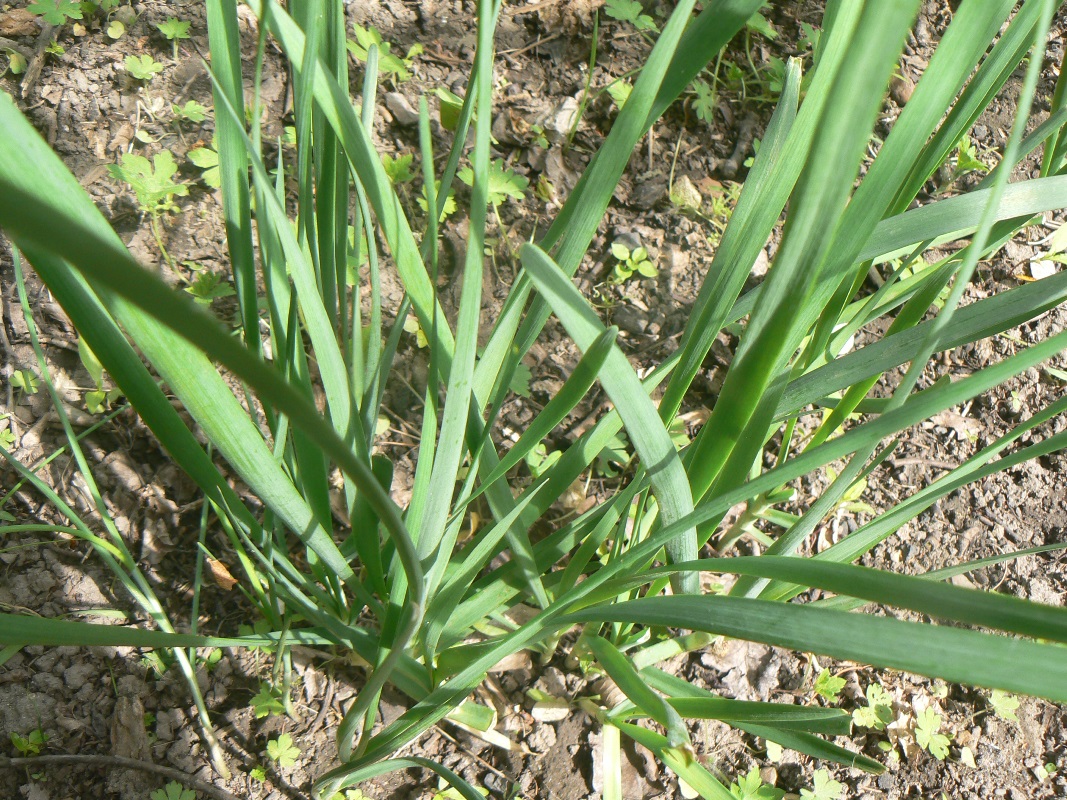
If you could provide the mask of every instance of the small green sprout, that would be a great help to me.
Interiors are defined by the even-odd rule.
[[[296,759],[300,756],[301,750],[294,745],[291,734],[283,733],[276,739],[267,741],[267,753],[269,758],[283,768],[287,768],[292,766],[296,763]]]
[[[10,738],[17,751],[23,756],[35,756],[40,754],[43,747],[50,737],[41,728],[37,728],[24,737],[17,733],[13,732],[10,733]]]
[[[8,60],[8,70],[14,75],[19,75],[24,73],[27,67],[27,62],[24,56],[12,50],[5,50]]]
[[[700,120],[708,124],[713,122],[714,111],[717,105],[717,100],[716,93],[710,85],[702,80],[696,80],[692,83],[692,87],[696,94],[696,98],[692,101],[691,106],[694,112]]]
[[[641,245],[632,250],[618,242],[611,244],[611,253],[617,262],[614,268],[614,280],[619,283],[628,280],[636,273],[644,277],[654,277],[659,273],[653,262],[649,259],[647,250]]]
[[[988,701],[990,706],[996,715],[1003,719],[1017,722],[1018,718],[1015,712],[1019,708],[1020,704],[1019,700],[1014,696],[1002,690],[993,690]]]
[[[359,789],[346,789],[343,794],[339,792],[334,793],[328,800],[372,800]]]
[[[746,775],[738,777],[736,781],[730,785],[730,793],[738,800],[779,800],[785,796],[785,792],[763,782],[758,768],[753,766]]]
[[[831,778],[827,770],[821,769],[814,772],[814,789],[801,789],[800,796],[803,800],[838,800],[843,797],[844,787],[841,783]]]
[[[211,147],[199,147],[187,152],[188,159],[196,166],[203,170],[201,177],[205,184],[212,188],[221,188],[221,173],[219,165],[219,156],[216,141],[213,136]]]
[[[252,768],[249,772],[249,776],[251,779],[261,783],[265,782],[267,777],[265,769],[260,766]]]
[[[400,155],[395,158],[387,154],[383,154],[381,158],[384,170],[393,186],[397,186],[411,181],[417,176],[411,168],[413,160],[413,155],[409,153]]]
[[[279,692],[265,682],[261,682],[258,693],[252,697],[250,703],[255,713],[255,717],[259,719],[273,715],[281,715],[285,713],[285,707]]]
[[[195,100],[189,100],[182,107],[172,103],[171,109],[176,119],[187,121],[194,123],[200,123],[205,120],[209,109]]]
[[[378,68],[380,73],[390,78],[397,83],[405,82],[412,77],[411,72],[415,57],[422,54],[424,48],[418,43],[412,46],[403,58],[392,53],[392,45],[384,41],[379,31],[373,27],[367,28],[354,24],[355,40],[347,40],[346,47],[358,61],[366,63],[371,46],[378,46]]]
[[[120,20],[112,20],[109,24],[106,30],[106,33],[109,38],[113,40],[117,40],[123,37],[126,32],[126,27]]]
[[[763,14],[762,10],[759,10],[748,19],[745,24],[747,31],[762,35],[771,40],[778,38],[778,33]],[[764,3],[763,8],[769,7],[769,3]]]
[[[562,457],[562,453],[556,450],[548,451],[545,443],[538,443],[524,458],[532,476],[536,479],[541,477],[557,461]]]
[[[149,81],[157,74],[163,71],[163,64],[156,62],[152,56],[147,54],[137,56],[129,55],[125,57],[124,63],[126,71],[132,78],[142,81]]]
[[[41,17],[45,22],[56,26],[63,25],[69,19],[83,19],[83,10],[81,4],[72,0],[56,0],[52,3],[47,0],[39,0],[26,7],[33,14]]]
[[[878,683],[871,683],[866,690],[866,698],[868,706],[854,710],[852,716],[856,725],[882,731],[893,718],[892,697]]]
[[[185,788],[184,786],[176,781],[170,781],[161,789],[157,789],[150,794],[150,800],[195,800],[196,794],[193,790]]]
[[[36,374],[29,370],[15,370],[10,377],[10,382],[12,387],[22,393],[32,395],[36,394],[39,389],[40,380]]]
[[[641,3],[636,0],[606,0],[603,11],[610,17],[619,21],[631,24],[639,31],[658,31],[657,27],[652,17],[644,13]]]
[[[118,165],[111,165],[107,168],[113,178],[126,182],[134,192],[141,211],[156,218],[166,212],[174,212],[179,209],[173,199],[177,196],[186,196],[189,190],[187,185],[173,180],[179,169],[170,150],[164,150],[154,156],[152,162],[143,156],[131,153],[123,154]]]
[[[454,196],[454,191],[450,189],[448,196],[444,204],[439,221],[442,222],[454,213],[457,209],[457,205]],[[424,212],[428,213],[428,202],[425,184],[421,192],[421,196],[417,197],[416,201],[419,206]],[[440,187],[440,181],[435,181],[435,196],[439,197]]]
[[[530,181],[506,168],[502,159],[497,159],[491,162],[488,174],[488,197],[489,203],[495,206],[501,203],[509,197],[518,200],[523,200]],[[469,186],[473,186],[474,177],[472,168],[467,167],[458,171],[458,176],[462,182]]]
[[[624,79],[620,78],[615,80],[611,83],[605,89],[614,102],[620,112],[622,111],[633,90],[632,84]]]
[[[10,450],[15,446],[16,439],[14,434],[10,428],[6,428],[0,431],[0,445],[5,449]]]
[[[463,99],[446,88],[438,87],[433,91],[439,102],[439,119],[442,126],[445,130],[454,131],[457,127],[463,104]]]
[[[157,29],[172,43],[173,57],[176,62],[178,59],[178,40],[191,38],[189,32],[191,24],[189,21],[185,21],[174,18],[169,18],[163,23],[156,24]]]
[[[815,693],[832,702],[837,700],[846,683],[845,679],[832,675],[828,669],[824,668],[820,673],[815,681],[814,688]]]
[[[942,717],[932,708],[928,707],[916,716],[916,726],[915,733],[916,743],[922,748],[927,749],[939,762],[947,757],[949,744],[951,740],[951,735],[939,733],[942,723]]]
[[[189,286],[185,287],[185,291],[193,296],[196,303],[201,305],[210,306],[214,300],[234,296],[235,291],[231,284],[217,273],[207,269],[201,269]]]
[[[956,154],[956,167],[952,179],[956,179],[970,172],[988,173],[990,169],[989,165],[979,157],[974,143],[969,136],[965,136],[957,143]]]

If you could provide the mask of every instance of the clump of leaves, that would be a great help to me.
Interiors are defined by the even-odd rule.
[[[920,748],[925,749],[938,760],[944,760],[948,754],[951,735],[940,733],[942,722],[942,718],[932,707],[928,707],[916,715],[915,739]]]
[[[189,100],[181,106],[174,104],[171,105],[171,110],[177,120],[182,121],[188,121],[194,123],[202,123],[206,118],[209,109],[200,103],[194,100]]]
[[[259,719],[274,715],[281,715],[285,713],[285,708],[281,692],[266,682],[261,682],[257,694],[252,697],[250,704],[254,711],[255,717]]]
[[[185,787],[176,781],[169,781],[163,788],[155,790],[149,795],[150,800],[195,800],[196,794],[193,790]]]
[[[36,394],[39,389],[40,379],[35,373],[27,369],[20,369],[13,372],[9,380],[12,387],[21,394],[27,394],[31,395]]]
[[[191,38],[189,32],[191,24],[189,21],[181,20],[171,17],[164,22],[156,25],[157,29],[172,43],[172,52],[174,60],[178,61],[178,46],[179,40]]]
[[[28,11],[42,18],[45,22],[56,26],[63,25],[69,19],[83,19],[83,10],[81,4],[72,0],[56,0],[52,3],[47,0],[38,0],[27,7]]]
[[[10,732],[10,738],[17,751],[23,756],[34,756],[39,755],[42,749],[50,737],[41,728],[37,728],[24,737],[16,732]]]
[[[644,13],[644,7],[636,0],[605,0],[604,11],[609,17],[632,25],[639,31],[659,31],[652,17]]]
[[[195,273],[195,277],[185,289],[186,292],[192,295],[198,304],[210,306],[214,300],[235,295],[235,291],[231,284],[218,273],[190,262],[185,262]]]
[[[880,684],[874,683],[867,686],[865,695],[868,705],[853,711],[853,720],[858,726],[883,730],[892,719],[892,710],[893,702],[891,697]]]
[[[108,170],[112,177],[128,184],[134,192],[140,209],[143,213],[156,217],[168,212],[176,212],[179,206],[173,201],[175,197],[188,195],[189,185],[173,180],[179,169],[170,150],[163,150],[155,155],[151,162],[144,156],[133,153],[124,153],[118,165],[109,165]]]
[[[747,774],[738,777],[736,781],[730,785],[730,792],[738,800],[780,800],[785,796],[786,792],[763,782],[758,767],[752,767]]]
[[[497,205],[505,201],[509,197],[516,200],[523,200],[529,184],[529,180],[507,168],[502,159],[497,159],[491,162],[488,177],[488,196],[490,204]],[[468,166],[457,172],[457,177],[467,185],[472,187],[474,181],[473,172]]]
[[[187,155],[190,161],[203,171],[201,178],[209,187],[217,189],[221,187],[221,174],[219,164],[219,156],[216,148],[217,146],[214,137],[210,147],[202,146],[189,151]]]
[[[656,266],[650,259],[646,248],[639,246],[632,250],[620,242],[614,242],[611,246],[611,254],[617,260],[613,270],[613,281],[620,283],[629,279],[636,273],[644,277],[655,277],[658,273]]]
[[[800,796],[803,800],[838,800],[844,796],[844,786],[832,778],[827,770],[821,768],[814,773],[812,789],[801,789]]]
[[[383,154],[381,158],[384,169],[392,185],[396,186],[413,181],[417,174],[412,170],[413,155],[409,153],[400,155],[395,158],[388,154]]]
[[[133,78],[140,81],[149,81],[157,74],[163,71],[163,64],[159,63],[150,55],[145,54],[137,56],[129,55],[125,57],[124,64],[126,72]]]
[[[443,206],[439,222],[442,222],[457,211],[457,204],[455,200],[454,190],[450,189],[446,200]],[[424,185],[419,195],[416,199],[417,204],[424,212],[428,213],[428,202],[427,197],[426,188]],[[441,186],[440,181],[435,181],[435,196],[437,196]]]
[[[417,43],[409,48],[405,56],[401,57],[392,52],[393,48],[391,43],[384,41],[379,31],[372,27],[367,28],[354,24],[355,40],[349,39],[346,44],[348,51],[360,62],[366,62],[370,48],[376,46],[379,54],[378,67],[380,73],[390,78],[396,83],[401,83],[410,79],[414,58],[423,53],[423,46]]]
[[[815,681],[814,688],[815,693],[827,700],[834,703],[839,697],[840,693],[846,684],[846,680],[831,674],[828,668],[823,668]]]
[[[990,707],[998,717],[1010,721],[1019,721],[1016,712],[1020,705],[1018,698],[1002,690],[993,690],[988,700]]]
[[[293,766],[300,755],[301,751],[293,742],[292,736],[287,733],[283,733],[277,739],[269,740],[267,744],[267,751],[268,757],[282,768],[287,768]]]

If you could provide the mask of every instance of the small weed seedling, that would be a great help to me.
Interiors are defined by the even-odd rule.
[[[496,206],[503,202],[509,197],[520,201],[524,199],[529,183],[528,179],[512,171],[505,166],[502,159],[495,159],[490,165],[488,177],[488,197],[490,204]],[[457,175],[466,185],[473,186],[473,171],[468,167],[460,170]]]
[[[348,50],[359,62],[366,63],[370,47],[377,46],[379,53],[378,69],[381,74],[389,78],[395,83],[401,83],[410,79],[414,58],[423,52],[423,46],[417,43],[410,48],[405,56],[401,57],[393,53],[391,44],[383,40],[379,31],[373,27],[367,28],[354,24],[355,40],[348,40],[346,45]]]
[[[196,794],[193,790],[186,788],[181,784],[176,781],[169,781],[163,788],[153,791],[150,795],[150,800],[195,800]]]
[[[1005,720],[1018,722],[1018,718],[1015,712],[1019,708],[1020,702],[1015,696],[1001,690],[993,690],[988,700],[991,710],[1000,718]]]
[[[636,273],[641,276],[651,278],[657,275],[658,271],[653,262],[649,259],[647,250],[641,245],[632,250],[618,242],[611,244],[611,252],[616,261],[613,271],[613,280],[617,283],[621,283],[629,279]]]
[[[166,261],[171,261],[162,240],[162,218],[165,213],[178,211],[178,206],[174,201],[175,197],[188,195],[189,186],[173,180],[179,169],[170,150],[163,150],[155,155],[150,163],[146,156],[130,153],[123,154],[118,165],[110,165],[108,169],[112,177],[125,182],[133,189],[140,211],[149,216],[152,233]]]
[[[198,102],[194,100],[189,100],[183,105],[172,104],[171,108],[176,120],[180,122],[186,121],[198,124],[202,122],[206,119],[209,109]]]
[[[153,56],[146,54],[138,56],[129,55],[125,57],[124,64],[126,72],[134,79],[140,81],[149,81],[164,68],[162,64],[154,60]]]
[[[231,284],[218,273],[188,261],[183,264],[194,271],[195,276],[185,288],[186,292],[193,296],[197,303],[206,306],[210,306],[214,300],[234,296],[235,291]]]
[[[282,768],[288,768],[294,765],[301,752],[294,744],[291,735],[287,733],[283,733],[277,739],[269,740],[267,744],[267,753],[270,760],[276,763]]]
[[[29,370],[21,369],[23,370],[15,370],[10,377],[10,385],[22,395],[26,394],[31,395],[36,394],[39,389],[40,380],[36,374]]]
[[[13,732],[10,734],[10,738],[17,751],[23,756],[27,757],[39,755],[43,747],[50,737],[41,728],[37,728],[24,737],[17,733]]]
[[[915,739],[920,748],[925,749],[939,761],[945,760],[949,752],[948,748],[951,740],[951,735],[940,733],[942,722],[942,718],[932,707],[928,707],[916,715]]]
[[[201,177],[205,184],[212,188],[217,189],[221,187],[221,174],[219,164],[219,157],[215,140],[213,137],[211,147],[202,146],[191,150],[187,153],[188,158],[194,165],[203,170]]]
[[[393,186],[397,186],[413,181],[417,174],[411,169],[413,158],[413,154],[400,154],[395,158],[387,154],[382,154],[382,161],[383,167]]]
[[[872,683],[866,689],[867,706],[853,711],[853,721],[857,726],[882,730],[892,721],[893,703],[891,696],[886,692],[880,684]]]
[[[457,205],[454,194],[454,190],[450,189],[448,196],[443,206],[439,222],[443,222],[457,210]],[[416,199],[417,204],[424,212],[428,213],[428,204],[426,190],[424,185],[419,196]],[[435,196],[440,190],[440,181],[435,181]]]
[[[70,0],[56,0],[52,3],[48,0],[39,0],[27,6],[30,12],[40,17],[49,24],[57,26],[65,24],[70,19],[83,20],[83,9],[81,3]]]
[[[639,31],[659,31],[652,17],[644,13],[644,7],[636,0],[606,0],[604,8],[606,15],[619,21],[632,24]]]
[[[252,697],[250,703],[255,713],[255,717],[259,719],[274,715],[281,715],[285,713],[285,707],[282,701],[280,692],[265,682],[261,682],[258,693]]]
[[[102,364],[86,343],[83,337],[78,338],[78,348],[80,360],[93,381],[96,388],[85,393],[84,399],[87,410],[92,414],[99,414],[109,409],[112,403],[122,395],[121,390],[117,388],[105,389],[104,384],[104,369]]]
[[[814,772],[814,784],[813,789],[801,789],[800,796],[802,800],[840,800],[844,794],[844,785],[831,778],[827,770],[821,769]]]
[[[763,782],[758,767],[752,767],[746,775],[738,777],[737,781],[730,785],[730,792],[736,800],[780,800],[785,796],[785,792]]]
[[[844,687],[846,683],[845,679],[832,675],[828,668],[824,668],[820,673],[815,681],[814,688],[815,693],[830,702],[834,702],[838,700],[841,691]]]
[[[176,18],[168,18],[165,22],[156,25],[157,29],[172,43],[172,53],[174,61],[178,61],[178,44],[180,39],[190,39],[189,31],[191,23],[187,21],[180,20]]]

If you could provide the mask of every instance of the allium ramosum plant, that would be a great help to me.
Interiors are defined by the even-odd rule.
[[[921,577],[870,570],[853,563],[950,491],[1067,445],[1065,432],[1025,445],[1026,434],[1067,410],[1060,400],[827,549],[808,558],[802,545],[857,481],[873,474],[900,433],[1062,353],[1067,333],[1052,336],[954,382],[923,380],[930,356],[1021,325],[1067,300],[1067,271],[958,307],[977,266],[1043,213],[1067,206],[1064,81],[1062,70],[1048,116],[1026,133],[1056,2],[1049,0],[963,2],[955,13],[913,94],[872,158],[872,133],[920,0],[830,0],[805,92],[799,62],[788,63],[779,101],[719,245],[677,350],[642,380],[597,311],[572,283],[636,144],[759,7],[759,0],[679,0],[609,133],[546,234],[521,249],[521,270],[498,317],[482,318],[484,243],[495,218],[488,213],[495,26],[500,4],[478,0],[476,55],[444,170],[436,175],[428,103],[420,103],[421,168],[429,207],[442,210],[462,163],[473,175],[458,307],[447,314],[436,295],[440,214],[406,213],[369,136],[376,108],[377,48],[360,65],[361,97],[351,98],[343,3],[250,1],[259,23],[258,79],[268,38],[285,54],[291,72],[297,146],[294,173],[264,155],[257,96],[244,94],[234,0],[208,0],[217,148],[240,335],[134,260],[76,181],[6,96],[0,103],[0,228],[39,275],[133,407],[208,499],[212,524],[228,536],[246,590],[271,632],[202,634],[166,617],[114,527],[86,525],[64,504],[72,529],[106,558],[156,625],[140,629],[2,614],[0,645],[118,644],[176,648],[195,692],[185,647],[270,645],[284,662],[288,646],[304,642],[356,653],[368,664],[366,680],[338,731],[339,765],[320,776],[317,791],[329,793],[390,769],[419,766],[435,770],[468,799],[481,796],[454,773],[426,759],[393,755],[462,705],[492,667],[516,651],[570,647],[612,679],[627,699],[614,707],[585,704],[608,729],[604,759],[618,767],[619,732],[644,745],[706,799],[732,796],[693,750],[686,719],[713,718],[817,757],[878,772],[880,765],[820,737],[849,731],[845,711],[724,699],[660,671],[657,663],[722,635],[1067,702],[1067,610],[951,585],[944,578],[982,563]],[[405,320],[413,312],[430,346],[420,447],[408,504],[397,505],[390,461],[374,452],[376,426]],[[971,192],[913,207],[925,185],[1020,66],[1025,67],[1017,119],[995,169]],[[519,364],[553,314],[584,354],[564,386],[509,449],[495,425]],[[737,349],[706,424],[681,451],[668,433],[717,334],[740,321]],[[595,507],[554,526],[547,511],[623,430],[638,460]],[[611,398],[611,410],[517,494],[509,476],[597,384]],[[708,545],[738,505],[781,522],[761,556],[733,557]],[[827,490],[798,515],[773,514],[789,483],[843,460]],[[745,280],[785,209],[784,233],[765,281],[742,296]],[[378,701],[386,685],[408,696],[411,706],[397,720],[376,729]],[[874,604],[916,612],[953,625],[903,621],[856,610]],[[380,285],[386,269],[396,273],[407,293],[398,308],[386,305]],[[475,498],[491,518],[469,541],[459,537]],[[344,526],[334,522],[329,484],[334,469],[343,474]],[[1011,182],[1015,167],[1041,151],[1040,176]],[[701,590],[706,573],[737,576],[726,594]],[[262,505],[249,505],[231,489],[227,476],[238,475]],[[210,454],[171,404],[174,396],[210,443]],[[817,602],[793,602],[813,586],[833,596]],[[890,394],[872,402],[868,392],[886,375]],[[956,242],[953,254],[924,261],[923,253]],[[870,343],[850,352],[843,346],[860,329]],[[873,295],[862,288],[872,269],[882,280]],[[349,263],[363,263],[357,282],[347,281]]]

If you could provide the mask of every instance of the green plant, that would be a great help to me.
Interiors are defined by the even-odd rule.
[[[20,369],[12,372],[9,381],[11,386],[21,394],[35,395],[39,389],[40,383],[38,376],[28,369]]]
[[[169,781],[163,788],[155,790],[150,794],[150,800],[196,800],[196,793],[192,790],[184,787],[176,781]]]
[[[270,760],[276,762],[281,768],[287,768],[294,765],[301,752],[293,743],[292,736],[287,733],[283,733],[278,738],[267,741],[267,753]]]
[[[44,746],[50,738],[40,727],[30,732],[27,736],[23,736],[15,732],[10,732],[10,738],[17,751],[23,756],[35,756],[39,754]]]
[[[1015,712],[1019,707],[1020,703],[1018,699],[1010,694],[1001,690],[993,690],[988,701],[990,707],[998,717],[1010,721],[1019,721]]]
[[[606,0],[603,7],[606,15],[612,18],[632,25],[639,31],[657,31],[658,29],[652,17],[644,13],[644,9],[638,0]]]
[[[758,767],[752,767],[746,775],[739,776],[735,782],[730,785],[730,793],[737,800],[780,800],[786,795],[784,791],[763,783]]]
[[[844,785],[832,779],[827,771],[821,769],[814,772],[814,784],[812,789],[802,788],[800,792],[801,800],[839,800],[844,797]]]
[[[424,51],[422,45],[417,43],[409,48],[405,56],[401,57],[392,52],[393,46],[383,40],[381,35],[374,27],[366,28],[354,23],[355,40],[348,39],[346,45],[348,50],[359,62],[367,63],[371,49],[375,48],[378,54],[377,69],[396,83],[401,83],[410,79],[414,59]]]
[[[647,250],[640,245],[632,250],[620,242],[614,242],[611,246],[611,254],[616,260],[613,270],[613,277],[615,281],[622,282],[629,279],[636,273],[644,277],[655,277],[658,273],[656,266],[649,258]]]
[[[157,23],[156,28],[172,43],[172,53],[174,61],[178,61],[178,46],[179,40],[190,38],[189,30],[191,26],[190,22],[171,17],[167,19],[164,23]]]
[[[530,181],[506,167],[500,158],[491,162],[489,167],[487,191],[489,204],[496,206],[510,197],[515,200],[523,200]],[[474,172],[469,166],[458,171],[457,176],[465,184],[473,187],[474,179]]]
[[[129,55],[125,57],[124,64],[127,73],[136,80],[145,81],[149,81],[163,70],[163,64],[156,62],[152,56],[147,54],[143,54],[139,56]]]
[[[383,167],[392,185],[397,186],[401,184],[409,182],[415,179],[416,173],[412,171],[411,167],[413,160],[413,154],[402,154],[395,158],[387,154],[382,154],[382,161]]]
[[[828,668],[824,668],[818,675],[814,685],[814,692],[832,703],[837,700],[846,683],[845,679],[832,675]]]
[[[45,22],[56,26],[65,24],[68,19],[83,19],[83,11],[80,3],[75,0],[55,0],[51,2],[47,0],[39,0],[26,7],[30,12],[41,17]]]
[[[943,760],[947,757],[951,736],[940,732],[942,724],[942,718],[933,708],[928,707],[916,715],[915,726],[915,739],[920,748],[925,749],[938,760]]]
[[[203,171],[201,177],[205,184],[212,188],[220,188],[222,179],[219,163],[219,155],[216,149],[217,143],[214,137],[210,147],[202,146],[188,151],[187,156],[192,163]]]
[[[208,110],[205,106],[194,100],[188,100],[181,106],[172,103],[171,110],[177,120],[184,120],[195,123],[201,123],[206,119]]]
[[[280,693],[267,683],[262,682],[256,695],[252,697],[250,703],[257,719],[273,715],[280,715],[285,713],[285,706],[282,701]]]
[[[151,163],[145,156],[133,153],[123,153],[118,164],[109,165],[108,170],[112,177],[128,184],[134,192],[140,212],[149,217],[153,234],[162,254],[169,260],[163,241],[162,220],[165,214],[179,211],[175,198],[188,195],[189,189],[188,185],[174,179],[179,169],[170,150],[163,150],[153,156]]]
[[[196,612],[181,636],[95,493],[90,526],[43,478],[8,458],[116,575],[157,629],[0,614],[0,645],[115,644],[168,649],[197,703],[206,748],[220,771],[227,769],[187,653],[190,647],[264,647],[284,675],[294,643],[366,666],[366,680],[338,728],[339,764],[317,778],[315,794],[328,797],[386,769],[429,769],[468,800],[478,791],[437,761],[392,755],[448,715],[467,718],[466,700],[501,659],[527,649],[547,659],[562,647],[590,672],[609,676],[626,700],[610,706],[588,686],[575,701],[604,728],[605,763],[618,770],[622,736],[643,745],[704,798],[731,795],[689,740],[685,719],[722,719],[768,742],[876,773],[882,764],[821,737],[847,735],[851,719],[845,710],[780,703],[738,704],[664,672],[656,665],[724,636],[1067,701],[1067,611],[945,582],[989,560],[921,577],[868,569],[853,563],[959,487],[1064,447],[1067,434],[1029,435],[1067,410],[1067,399],[1040,408],[970,458],[810,558],[804,546],[859,480],[875,481],[896,436],[1062,353],[1067,334],[1052,335],[956,381],[920,382],[935,353],[1011,330],[1067,300],[1067,278],[1062,273],[959,306],[976,267],[1042,212],[1065,205],[1064,91],[1057,92],[1048,118],[1025,137],[1027,114],[1019,114],[998,166],[975,191],[909,211],[927,182],[1030,51],[1019,108],[1031,108],[1054,4],[1044,0],[961,3],[908,103],[872,159],[868,146],[919,0],[839,2],[826,20],[810,80],[802,95],[800,60],[789,61],[776,107],[674,353],[641,377],[571,279],[585,259],[638,141],[762,5],[755,1],[677,2],[603,144],[549,228],[519,250],[520,275],[491,321],[483,315],[484,251],[497,229],[491,205],[526,194],[507,174],[492,142],[494,2],[479,0],[477,49],[448,154],[435,159],[428,103],[419,106],[419,157],[427,211],[408,218],[371,137],[382,48],[367,38],[361,110],[349,99],[343,4],[250,3],[268,40],[288,57],[296,128],[295,169],[270,175],[256,104],[248,117],[233,1],[207,0],[220,172],[238,330],[140,266],[9,98],[0,96],[0,226],[27,257],[128,400],[204,493],[214,535],[246,573],[242,584],[262,618],[259,631],[202,631]],[[553,314],[582,355],[565,382],[509,448],[498,447],[498,423],[517,369]],[[420,450],[410,486],[399,487],[378,427],[406,320],[413,315],[423,335]],[[679,453],[670,429],[718,337],[729,327],[738,342],[707,422]],[[440,221],[464,156],[472,189],[463,208],[468,236],[448,314],[437,296]],[[611,404],[532,482],[519,465],[588,399],[597,382]],[[758,511],[761,556],[699,558],[736,506]],[[597,502],[564,517],[552,511],[576,482],[599,484]],[[410,708],[383,728],[376,727],[378,704],[387,685],[410,698]],[[743,296],[752,266],[773,233],[779,244],[763,284]],[[934,625],[854,612],[872,602],[955,623]],[[1046,148],[1039,177],[1008,185],[1008,175],[1038,145]],[[793,491],[831,464],[844,464],[815,500]],[[877,728],[890,704],[869,686],[865,720]],[[703,574],[736,576],[728,592],[702,593]],[[931,242],[965,241],[960,250],[921,264]],[[94,476],[67,421],[71,451],[88,485]],[[826,772],[816,772],[811,798],[839,794]],[[343,526],[335,521],[331,479],[341,474]],[[394,305],[382,285],[387,268],[405,298]],[[904,253],[916,267],[910,276],[884,265]],[[869,344],[847,353],[843,345],[863,328]],[[294,742],[272,741],[279,765]],[[485,520],[468,538],[473,503]],[[873,271],[883,282],[875,292],[860,291]],[[34,317],[23,285],[18,286],[28,326]],[[929,306],[948,286],[950,292],[934,315]]]
[[[868,706],[855,709],[852,714],[853,721],[858,726],[883,730],[893,718],[893,702],[891,697],[880,684],[872,683],[867,686],[865,697]]]

